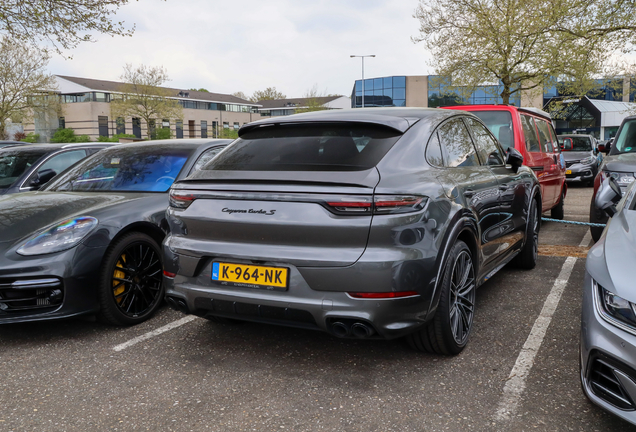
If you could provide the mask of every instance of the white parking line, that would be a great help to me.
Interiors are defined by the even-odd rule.
[[[592,239],[591,234],[589,230],[587,230],[579,246],[582,247],[587,247]]]
[[[121,351],[140,342],[161,334],[197,319],[197,317],[193,315],[190,315],[159,328],[145,334],[132,339],[124,343],[118,345],[113,348],[114,351]]]
[[[545,302],[543,308],[532,329],[520,353],[504,387],[503,395],[495,415],[495,420],[504,421],[515,415],[521,396],[526,386],[526,382],[538,351],[542,343],[555,311],[577,260],[575,257],[567,257],[559,275],[555,281],[550,293]]]

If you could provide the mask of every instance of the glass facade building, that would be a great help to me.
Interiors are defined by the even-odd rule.
[[[364,107],[388,107],[395,106],[402,107],[406,106],[406,76],[392,76],[379,78],[365,79],[363,84],[362,80],[355,81],[351,99],[352,103],[352,108],[358,108],[362,107],[362,96],[364,87]]]
[[[444,76],[428,76],[428,107],[438,107],[459,105],[498,104],[502,104],[502,98],[499,96],[503,90],[503,85],[486,85],[477,87],[471,91],[467,88],[463,87],[450,85],[450,80]],[[516,106],[520,106],[520,93],[514,93],[510,99],[510,104]]]

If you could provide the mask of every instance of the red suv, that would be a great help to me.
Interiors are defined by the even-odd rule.
[[[522,154],[524,159],[524,164],[533,170],[540,182],[542,193],[542,212],[551,211],[551,217],[557,219],[563,219],[564,213],[563,205],[567,191],[565,169],[565,164],[549,114],[536,108],[521,108],[504,105],[467,105],[447,107],[443,108],[468,111],[480,118],[499,140],[504,149],[512,146]]]

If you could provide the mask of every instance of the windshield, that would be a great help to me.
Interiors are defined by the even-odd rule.
[[[513,146],[514,140],[511,112],[506,111],[472,111],[470,112],[482,120],[500,142],[505,151],[507,151],[509,147]]]
[[[613,142],[611,148],[610,154],[614,155],[615,154],[636,152],[636,119],[632,119],[625,122],[620,128],[619,135],[615,137]]]
[[[38,160],[47,153],[48,149],[35,149],[23,151],[16,150],[0,151],[0,189],[7,189],[21,176]]]
[[[64,174],[45,190],[50,191],[96,191],[103,192],[114,191],[165,192],[169,189],[193,150],[180,148],[171,148],[167,145],[142,147],[126,147],[124,143],[119,147],[105,150],[84,161]]]
[[[571,151],[591,151],[592,147],[591,140],[587,137],[565,136],[561,136],[560,139],[565,141],[566,140],[570,140],[572,143],[572,147]]]
[[[223,152],[209,162],[196,175],[201,175],[206,170],[302,171],[353,171],[369,169],[377,164],[399,138],[399,133],[391,129],[375,125],[355,123],[327,124],[303,124],[263,127],[246,133]]]

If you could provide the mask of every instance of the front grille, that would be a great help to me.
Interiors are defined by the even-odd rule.
[[[566,167],[568,167],[568,168],[575,164],[579,163],[581,161],[576,160],[574,161],[566,161]]]
[[[631,397],[622,384],[616,373],[618,372],[623,374],[634,380],[635,371],[628,366],[617,360],[597,352],[594,352],[591,357],[588,370],[588,379],[592,392],[600,398],[619,409],[633,411],[636,407]]]
[[[317,327],[314,317],[310,312],[297,309],[246,303],[221,300],[214,300],[207,298],[196,298],[194,304],[196,309],[211,312],[213,315],[239,319],[248,319],[259,321],[270,322],[295,326],[313,328]]]
[[[54,277],[41,277],[43,278],[21,279],[0,279],[0,314],[33,310],[52,309],[59,307],[63,301],[64,293],[62,281]]]

